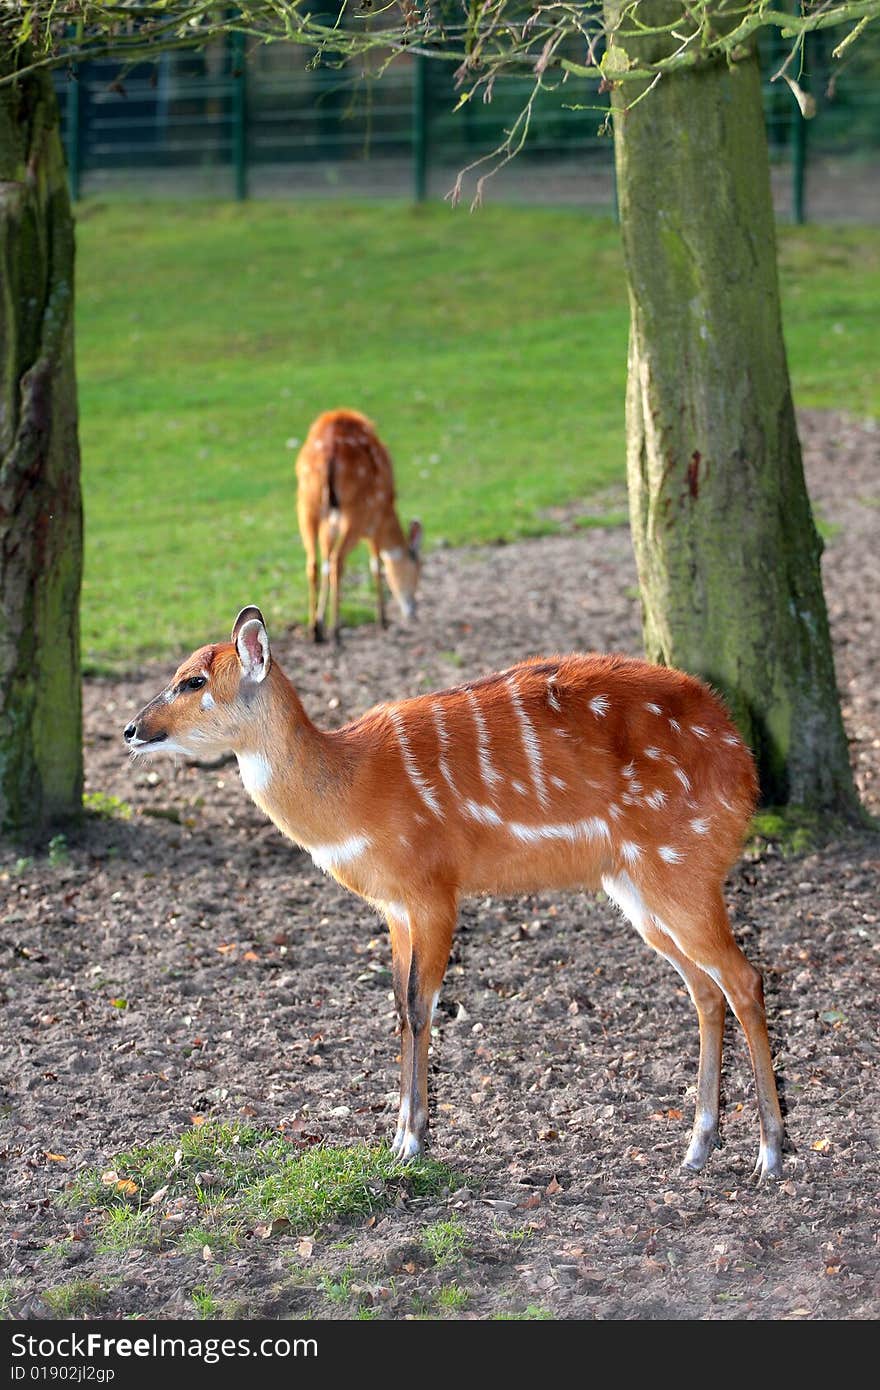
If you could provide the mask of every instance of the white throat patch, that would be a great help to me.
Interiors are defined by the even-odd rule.
[[[236,755],[243,784],[246,789],[252,796],[264,790],[268,785],[272,775],[271,765],[264,755],[257,753],[242,753]]]

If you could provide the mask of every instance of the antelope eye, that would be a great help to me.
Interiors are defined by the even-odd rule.
[[[195,690],[202,688],[207,682],[207,678],[203,676],[195,676],[183,682],[182,689]]]

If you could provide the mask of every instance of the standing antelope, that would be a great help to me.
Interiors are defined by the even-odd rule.
[[[362,413],[346,410],[325,412],[313,422],[296,462],[298,523],[307,557],[306,569],[309,588],[309,625],[315,641],[323,641],[323,627],[329,588],[334,639],[340,640],[339,608],[340,586],[345,559],[357,543],[366,538],[371,550],[371,565],[376,587],[377,618],[382,627],[387,626],[380,563],[406,620],[415,616],[415,597],[420,571],[421,523],[414,519],[405,537],[394,506],[395,495],[391,459],[370,421]],[[318,549],[321,555],[321,583],[318,597]]]
[[[246,790],[283,833],[309,852],[316,864],[384,915],[391,933],[394,991],[402,1034],[400,1108],[393,1150],[404,1161],[421,1153],[427,1132],[427,1064],[431,1021],[447,963],[462,896],[601,886],[646,941],[676,967],[699,1014],[700,1049],[695,1122],[683,1165],[699,1171],[716,1143],[725,1000],[744,1029],[752,1060],[760,1120],[759,1179],[781,1176],[783,1127],[776,1091],[759,974],[734,942],[722,894],[725,875],[736,859],[756,798],[753,761],[718,699],[702,683],[680,672],[617,656],[575,655],[528,661],[461,687],[378,706],[338,731],[321,731],[311,723],[292,685],[272,657],[261,612],[248,606],[237,617],[230,642],[204,646],[183,662],[168,685],[123,731],[134,754],[170,753],[210,758],[234,751]]]

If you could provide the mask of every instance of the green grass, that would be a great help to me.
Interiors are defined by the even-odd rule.
[[[447,1220],[434,1223],[423,1230],[421,1238],[425,1248],[437,1264],[451,1263],[459,1258],[463,1253],[466,1237],[466,1231],[461,1221],[456,1216]]]
[[[493,1314],[493,1320],[554,1320],[554,1314],[536,1305],[529,1305],[521,1312],[500,1312]]]
[[[437,206],[198,204],[85,204],[80,207],[77,333],[87,541],[83,605],[83,662],[91,670],[184,653],[197,643],[223,637],[240,605],[259,602],[272,627],[303,620],[305,587],[294,507],[294,448],[318,410],[345,403],[374,417],[395,459],[401,513],[423,517],[428,545],[443,538],[455,544],[552,531],[546,511],[622,481],[627,305],[617,227],[575,211],[492,207],[472,216]],[[880,314],[880,233],[872,230],[783,229],[781,257],[789,347],[798,402],[878,413],[871,329]],[[363,577],[351,591],[348,618],[371,614],[369,588]]]
[[[209,1123],[185,1132],[180,1138],[137,1147],[113,1157],[106,1168],[85,1171],[65,1197],[66,1204],[100,1210],[104,1218],[95,1238],[97,1247],[110,1253],[173,1241],[181,1250],[198,1254],[206,1244],[217,1258],[235,1247],[243,1234],[263,1225],[273,1226],[273,1235],[316,1231],[333,1222],[356,1219],[395,1202],[401,1193],[423,1196],[437,1196],[463,1180],[441,1164],[427,1159],[403,1168],[386,1149],[316,1147],[297,1153],[278,1133],[245,1126]],[[162,1222],[168,1210],[185,1214],[172,1228]],[[206,1172],[212,1175],[208,1190],[199,1180]]]
[[[219,1302],[210,1290],[207,1285],[198,1285],[191,1290],[191,1299],[195,1309],[195,1316],[201,1320],[208,1320],[218,1317],[221,1311],[221,1306]]]
[[[43,1290],[41,1296],[42,1300],[58,1318],[67,1318],[97,1311],[109,1292],[96,1280],[79,1279],[65,1284]]]
[[[458,1311],[466,1305],[469,1299],[469,1292],[454,1282],[441,1286],[436,1295],[437,1306],[444,1312],[453,1312]]]

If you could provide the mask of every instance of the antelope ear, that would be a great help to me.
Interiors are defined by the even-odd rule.
[[[265,628],[265,621],[263,616],[258,607],[250,605],[243,608],[240,611],[233,625],[231,636],[231,642],[236,643],[240,630],[245,622],[252,619],[258,620]]]
[[[419,519],[414,519],[411,523],[409,530],[408,543],[408,547],[413,558],[417,560],[421,549],[423,535],[423,529],[422,524]]]
[[[262,682],[268,673],[270,662],[270,654],[268,634],[261,617],[250,617],[242,625],[236,624],[237,633],[235,643],[243,678],[256,683]],[[259,611],[248,609],[245,613]]]

